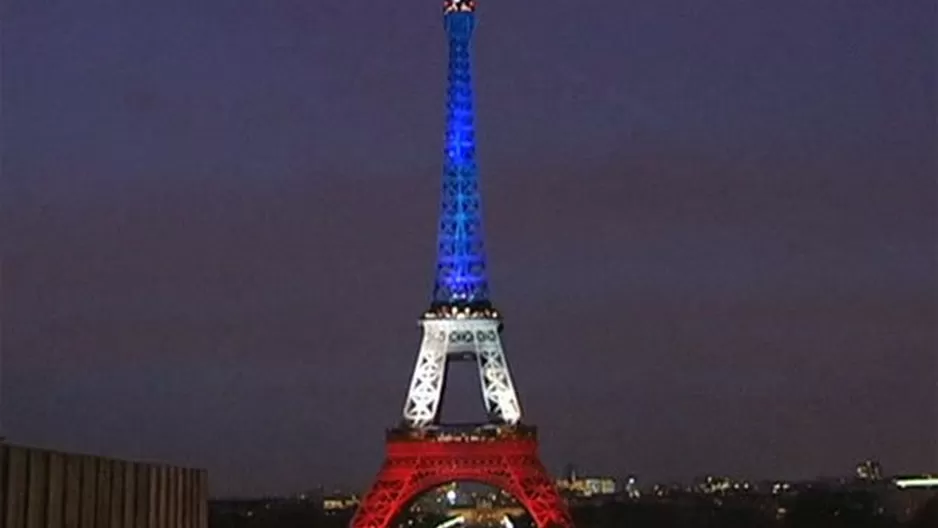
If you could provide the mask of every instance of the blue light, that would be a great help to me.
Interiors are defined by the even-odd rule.
[[[438,236],[438,255],[433,300],[435,304],[460,305],[486,303],[488,299],[488,285],[481,213],[481,202],[475,157],[475,138],[471,70],[471,38],[475,22],[473,10],[463,11],[447,11],[444,17],[444,24],[449,40],[449,60],[446,122],[440,220]]]

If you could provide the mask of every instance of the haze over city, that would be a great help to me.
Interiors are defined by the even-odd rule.
[[[542,460],[555,472],[570,461],[587,470],[665,480],[716,472],[752,478],[842,474],[872,456],[896,473],[936,467],[935,360],[938,312],[936,178],[934,3],[923,0],[897,2],[557,1],[490,0],[480,16],[475,60],[478,142],[492,297],[506,317],[505,345],[526,418],[540,427]],[[2,225],[3,433],[20,443],[205,467],[215,495],[286,493],[322,485],[367,486],[381,461],[384,428],[398,421],[421,335],[414,322],[429,304],[435,252],[446,57],[438,10],[409,2],[280,1],[42,2],[13,0],[4,12]],[[478,418],[478,379],[458,369],[444,411],[455,418]]]

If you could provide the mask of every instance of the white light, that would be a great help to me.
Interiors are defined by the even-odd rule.
[[[929,477],[925,478],[920,478],[898,479],[895,482],[896,486],[900,488],[921,487],[938,487],[938,478],[934,477]]]
[[[404,420],[414,427],[421,428],[432,423],[438,415],[448,359],[468,353],[474,353],[479,359],[479,373],[486,413],[496,415],[507,424],[517,424],[521,418],[521,410],[498,334],[499,321],[491,318],[465,318],[457,313],[458,319],[421,320],[424,333],[424,338],[420,348],[403,413]],[[450,341],[446,336],[467,333],[475,334],[481,332],[495,336],[493,341],[488,341],[482,347],[477,340],[470,343]]]
[[[446,496],[447,500],[452,504],[454,504],[456,500],[457,496],[456,492],[454,490],[451,490],[447,491]]]
[[[438,525],[436,528],[450,528],[456,525],[462,524],[465,522],[465,518],[462,516],[458,516],[453,518]]]

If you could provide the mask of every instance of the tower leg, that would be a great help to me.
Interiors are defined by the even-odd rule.
[[[515,424],[521,419],[521,410],[502,346],[496,322],[494,330],[481,331],[477,333],[477,357],[481,384],[486,410],[490,419],[495,419],[504,423]]]
[[[446,360],[446,332],[439,329],[429,328],[424,324],[424,335],[409,389],[403,415],[406,422],[415,427],[424,427],[434,422],[438,416],[443,386],[445,378]]]

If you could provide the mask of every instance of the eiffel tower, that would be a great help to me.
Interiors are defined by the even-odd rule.
[[[536,427],[522,424],[522,412],[501,341],[502,317],[490,301],[475,150],[475,135],[471,67],[471,46],[477,4],[472,0],[445,0],[442,17],[449,43],[449,63],[441,206],[438,230],[438,253],[432,302],[419,321],[424,334],[406,399],[401,425],[386,432],[386,458],[370,491],[365,496],[351,524],[352,528],[386,528],[412,499],[431,488],[453,481],[477,481],[510,492],[527,510],[539,528],[573,528],[567,507],[539,458]],[[475,361],[478,370],[487,423],[456,426],[441,423],[440,414],[448,364],[453,361]]]

